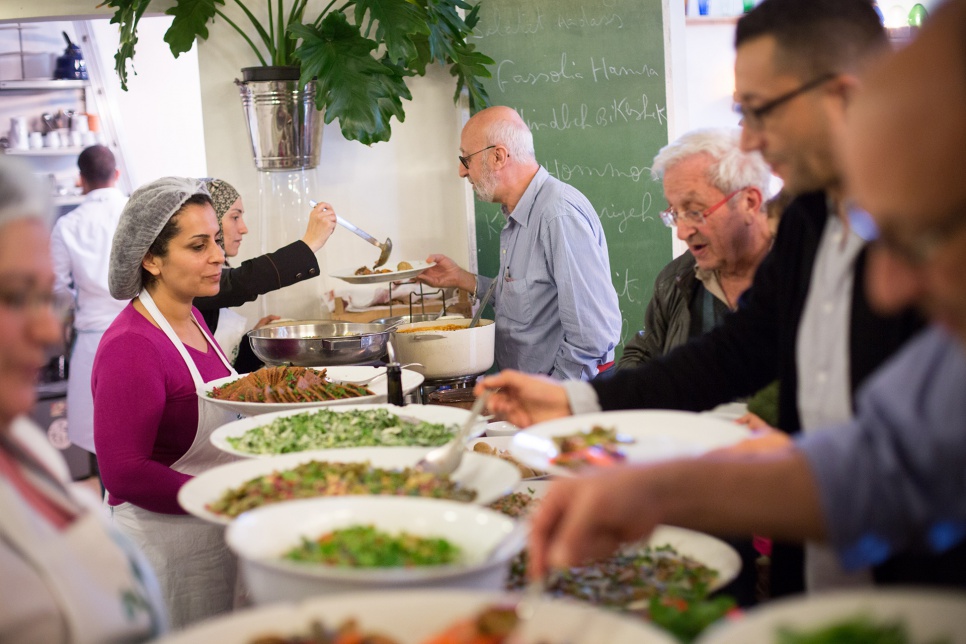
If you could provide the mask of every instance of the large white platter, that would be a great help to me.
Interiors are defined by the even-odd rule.
[[[706,415],[688,412],[659,410],[638,410],[634,411],[615,411],[573,416],[536,424],[514,435],[511,440],[509,450],[517,459],[535,469],[539,469],[558,476],[573,476],[578,472],[550,463],[560,453],[552,438],[590,431],[594,425],[617,429],[619,434],[633,438],[635,442],[621,446],[629,463],[644,463],[703,454],[707,451],[732,445],[751,436],[751,432],[747,427]]]
[[[279,470],[290,469],[302,463],[313,460],[339,462],[369,462],[374,467],[397,469],[415,465],[431,448],[413,447],[383,447],[379,448],[352,448],[310,451],[258,459],[250,459],[215,467],[191,479],[179,490],[178,501],[183,509],[193,515],[211,522],[228,525],[233,519],[213,513],[206,509],[206,505],[217,500],[227,489],[239,486],[251,479]],[[518,469],[499,459],[469,453],[464,455],[460,467],[451,476],[452,480],[477,491],[476,505],[485,505],[510,492],[520,480]]]
[[[197,393],[199,397],[211,403],[229,410],[241,416],[249,416],[284,411],[319,407],[358,404],[385,403],[387,399],[387,386],[385,376],[366,385],[375,395],[329,401],[282,403],[264,403],[223,400],[211,398],[207,395],[216,387],[223,386],[249,374],[240,374],[211,381],[198,388]],[[318,370],[325,369],[329,378],[335,382],[356,381],[365,379],[385,371],[385,367],[359,366],[334,366],[332,367],[313,367]],[[402,382],[404,394],[408,394],[422,384],[424,375],[409,369],[402,369]]]
[[[454,426],[454,430],[458,430],[470,415],[470,411],[460,408],[436,405],[408,405],[402,408],[389,404],[346,404],[330,410],[338,413],[361,410],[385,409],[403,418]],[[236,449],[228,443],[227,439],[240,437],[249,430],[268,425],[278,418],[313,412],[313,410],[297,409],[293,410],[260,415],[231,422],[216,429],[210,436],[211,443],[220,450],[244,458],[266,458],[272,455],[254,454]],[[484,420],[479,420],[470,432],[471,437],[479,436],[485,429]]]
[[[396,270],[386,273],[379,273],[368,275],[355,275],[355,270],[358,270],[358,266],[341,270],[337,273],[331,273],[330,276],[354,284],[370,284],[405,280],[416,276],[436,264],[423,261],[408,261],[414,268],[401,271]],[[396,266],[399,262],[394,263],[386,263],[388,267]]]
[[[280,604],[252,611],[244,611],[206,622],[158,641],[162,644],[247,644],[257,636],[307,634],[311,620],[321,620],[332,627],[348,618],[356,618],[363,630],[379,632],[404,644],[419,644],[457,621],[468,618],[486,606],[513,601],[513,596],[492,592],[445,590],[406,590],[391,592],[356,593],[309,600],[298,605]],[[579,603],[560,600],[541,600],[528,627],[536,638],[555,643],[588,644],[676,644],[676,640],[668,634],[642,621]]]
[[[869,590],[832,592],[814,596],[802,596],[778,600],[750,610],[743,619],[723,623],[708,630],[698,641],[702,644],[744,644],[750,642],[769,644],[778,641],[778,629],[789,628],[799,632],[810,632],[860,616],[867,616],[877,623],[890,623],[899,621],[905,625],[910,642],[930,642],[939,640],[953,644],[966,644],[966,593],[906,589],[886,590]]]

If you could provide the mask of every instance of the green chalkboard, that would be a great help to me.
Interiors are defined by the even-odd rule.
[[[651,160],[668,139],[663,15],[661,0],[483,0],[473,40],[480,50],[494,59],[493,78],[485,82],[492,104],[514,107],[528,123],[534,135],[537,160],[555,177],[576,187],[588,197],[600,216],[608,243],[613,280],[623,316],[621,347],[641,326],[657,272],[671,259],[670,232],[657,215],[665,206],[661,185],[650,178]],[[498,205],[476,201],[475,213],[478,267],[481,274],[496,275],[499,262],[499,233],[505,222]]]

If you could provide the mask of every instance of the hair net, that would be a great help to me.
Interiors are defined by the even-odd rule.
[[[38,182],[26,166],[16,160],[0,156],[0,227],[14,220],[25,218],[35,218],[47,225],[50,224],[52,213],[51,203],[46,192],[42,190]]]
[[[177,177],[165,177],[136,189],[123,209],[113,240],[109,268],[109,289],[114,299],[125,300],[134,298],[141,291],[141,262],[165,225],[190,197],[197,194],[209,195],[202,182],[196,179]]]

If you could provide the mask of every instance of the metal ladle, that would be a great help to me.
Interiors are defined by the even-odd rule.
[[[382,250],[377,262],[372,267],[377,268],[385,264],[389,258],[392,248],[392,243],[388,236],[384,243],[380,242],[376,238],[344,219],[340,216],[336,214],[337,223]],[[318,202],[311,200],[308,202],[314,207]]]

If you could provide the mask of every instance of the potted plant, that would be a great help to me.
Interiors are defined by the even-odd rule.
[[[308,11],[309,0],[293,0],[287,8],[285,0],[235,0],[250,24],[247,30],[224,13],[225,0],[178,0],[165,12],[175,17],[164,37],[175,57],[190,49],[197,38],[208,39],[208,23],[221,18],[249,44],[263,67],[244,70],[246,80],[286,77],[286,71],[272,68],[298,67],[297,73],[289,69],[290,78],[297,78],[299,89],[311,88],[314,80],[314,106],[323,113],[326,124],[338,119],[344,137],[367,144],[390,139],[390,118],[405,119],[402,99],[412,100],[405,78],[425,74],[427,65],[434,61],[448,66],[457,83],[454,102],[465,87],[471,110],[486,106],[488,98],[479,78],[491,77],[487,66],[494,62],[465,41],[478,21],[478,8],[460,0],[342,0],[341,7],[331,0],[319,11]],[[103,4],[116,10],[111,22],[120,25],[120,44],[115,60],[122,87],[126,89],[128,61],[134,58],[138,22],[152,0],[105,0]],[[260,1],[267,6],[267,22],[260,21],[250,8]]]

